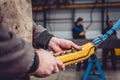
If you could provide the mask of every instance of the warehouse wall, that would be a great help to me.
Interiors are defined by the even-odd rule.
[[[71,10],[63,9],[59,10],[52,10],[48,12],[47,13],[47,19],[51,19],[47,21],[47,29],[53,34],[58,37],[70,39],[72,39],[72,36],[71,29],[73,25],[72,24],[72,13],[71,15],[72,11]],[[86,37],[89,39],[93,39],[97,37],[101,32],[101,10],[97,8],[97,9],[94,10],[93,15],[93,23],[89,29],[88,30],[86,34]],[[84,27],[87,27],[90,23],[90,10],[92,9],[76,9],[75,12],[75,22],[78,17],[83,17],[85,22],[84,25]],[[120,18],[120,8],[111,8],[109,9],[110,13],[110,20],[113,20],[114,22]],[[36,19],[38,20],[37,23],[38,24],[43,25],[43,22],[38,21],[40,20],[43,20],[43,14],[40,12],[38,12],[36,16],[36,14],[33,14],[35,20]],[[120,37],[120,30],[117,30],[117,33],[119,39]]]

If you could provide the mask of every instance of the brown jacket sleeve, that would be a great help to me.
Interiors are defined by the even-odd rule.
[[[0,26],[0,80],[6,80],[6,78],[10,80],[10,79],[14,78],[18,78],[24,76],[27,71],[29,70],[33,63],[34,57],[34,50],[31,45],[30,45],[24,41],[16,37],[13,33],[9,32],[8,32],[5,30]]]
[[[36,48],[44,48],[44,49],[48,48],[48,46],[49,40],[54,36],[51,34],[45,29],[41,26],[40,25],[36,25],[33,21],[33,46]]]

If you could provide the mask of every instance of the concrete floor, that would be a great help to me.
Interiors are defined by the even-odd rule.
[[[84,73],[84,70],[82,70],[78,72],[76,72],[75,67],[76,66],[69,66],[71,67],[67,67],[65,71],[60,71],[59,73],[51,75],[50,77],[44,78],[39,78],[31,77],[31,80],[82,80],[82,77]],[[104,72],[105,76],[107,80],[120,80],[120,64],[117,65],[117,70],[116,71],[110,70],[112,69],[104,70]],[[87,79],[90,80],[102,80],[100,79]]]

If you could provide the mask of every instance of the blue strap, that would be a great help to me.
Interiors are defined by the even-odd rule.
[[[107,37],[110,37],[110,35],[112,35],[114,31],[118,29],[119,26],[120,28],[120,18],[113,26],[113,27],[102,36],[97,38],[93,40],[94,45],[97,45],[104,41],[105,41],[109,38]]]

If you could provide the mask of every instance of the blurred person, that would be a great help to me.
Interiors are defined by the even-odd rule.
[[[108,64],[107,60],[109,56],[109,53],[111,53],[110,56],[112,64],[112,70],[116,70],[117,68],[116,69],[117,60],[116,62],[116,57],[115,53],[114,48],[108,48],[110,49],[105,48],[107,49],[103,49],[103,53],[102,58],[103,56],[102,65],[103,69],[108,69],[108,67],[107,62]],[[113,21],[106,21],[107,27],[104,29],[103,34],[104,34],[110,29],[113,27]],[[108,37],[108,40],[115,39],[117,39],[116,32],[115,30],[112,35],[111,35],[109,39]]]
[[[84,19],[80,17],[79,17],[75,23],[72,29],[73,40],[74,39],[85,39],[85,35],[86,31],[84,28],[83,23],[84,23]],[[77,65],[76,71],[80,71],[81,69],[81,63],[80,61]],[[83,61],[84,66],[83,64],[83,69],[86,69],[88,62],[88,60],[87,60]]]

